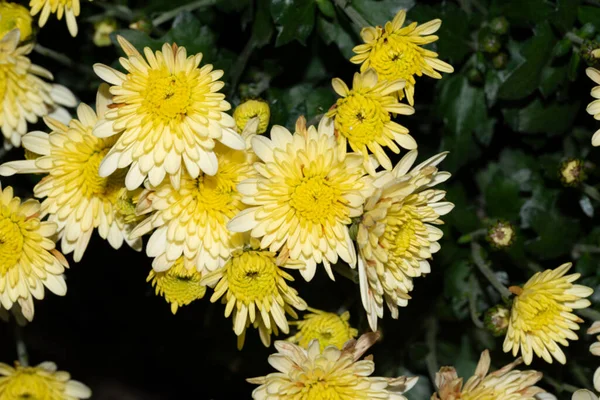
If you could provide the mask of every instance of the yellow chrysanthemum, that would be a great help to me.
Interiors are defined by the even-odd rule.
[[[126,223],[124,216],[118,213],[115,205],[124,186],[124,173],[120,172],[107,178],[99,177],[98,168],[103,157],[115,143],[116,138],[100,139],[92,135],[92,130],[99,120],[93,109],[82,103],[77,109],[77,119],[73,119],[67,126],[51,118],[45,118],[45,122],[52,131],[49,135],[40,131],[31,132],[23,137],[23,144],[26,149],[43,156],[32,160],[25,160],[9,162],[0,166],[0,175],[9,176],[18,173],[48,173],[34,188],[34,195],[39,198],[45,198],[42,203],[41,216],[49,215],[48,221],[57,223],[62,251],[66,254],[74,252],[74,261],[79,262],[96,227],[102,239],[107,239],[114,249],[120,248],[124,241],[139,252],[142,244],[140,239],[130,240],[128,236],[134,225]],[[98,93],[96,108],[101,117],[108,107],[108,100],[105,84]]]
[[[252,99],[243,102],[235,108],[233,115],[237,128],[239,132],[243,131],[246,125],[250,119],[257,117],[259,118],[259,123],[257,133],[260,134],[266,132],[270,118],[270,109],[268,103],[260,99]]]
[[[322,119],[317,130],[312,126],[306,130],[305,118],[301,117],[296,124],[296,133],[292,134],[284,127],[274,126],[271,131],[271,139],[256,135],[252,140],[252,148],[261,161],[253,165],[261,176],[240,182],[238,189],[242,196],[242,201],[251,207],[240,213],[229,222],[228,227],[232,232],[251,232],[252,237],[261,239],[261,248],[276,251],[287,248],[292,259],[301,261],[307,266],[300,272],[308,282],[314,277],[317,263],[323,263],[328,274],[333,279],[330,263],[336,263],[339,257],[354,267],[356,263],[356,255],[348,230],[352,218],[361,215],[364,200],[371,190],[364,177],[366,172],[362,165],[362,157],[357,154],[348,154],[338,148],[333,132],[333,122],[327,118]]]
[[[246,330],[251,324],[259,330],[261,340],[265,346],[269,347],[271,332],[278,334],[278,328],[285,334],[290,333],[286,313],[297,319],[296,310],[306,310],[306,303],[298,295],[296,290],[288,286],[287,281],[294,281],[293,277],[281,268],[292,268],[296,269],[303,267],[301,263],[288,260],[283,257],[277,258],[276,253],[257,249],[259,243],[254,243],[249,249],[235,251],[224,267],[205,275],[200,283],[215,288],[209,301],[214,302],[223,297],[222,301],[226,304],[225,317],[229,317],[233,312],[233,329],[238,338],[238,348],[242,348],[244,342]]]
[[[171,305],[171,312],[175,315],[179,307],[188,305],[193,301],[204,298],[206,290],[206,286],[200,284],[202,276],[196,269],[186,269],[183,261],[183,257],[180,257],[173,266],[167,272],[156,272],[152,270],[147,278],[147,282],[151,281],[157,295],[163,296],[167,302]]]
[[[0,363],[0,398],[7,400],[32,399],[35,400],[72,400],[87,399],[91,397],[92,392],[87,386],[80,382],[71,379],[70,374],[64,371],[57,371],[57,366],[52,362],[44,362],[34,367],[21,366],[17,361],[14,368],[4,363]]]
[[[116,36],[127,58],[120,58],[120,62],[127,74],[122,73],[103,64],[95,64],[94,69],[98,76],[113,85],[109,90],[114,96],[114,105],[106,115],[106,120],[96,126],[93,133],[102,139],[122,132],[122,134],[100,165],[100,174],[105,177],[113,173],[116,169],[130,166],[126,179],[126,185],[129,191],[139,187],[147,176],[152,185],[158,186],[167,173],[174,187],[179,189],[179,183],[184,167],[192,178],[197,178],[201,171],[208,175],[215,175],[219,167],[217,157],[213,151],[216,140],[233,149],[240,150],[245,148],[244,140],[234,130],[235,120],[224,112],[231,109],[223,94],[217,92],[225,85],[220,79],[224,72],[220,70],[213,70],[210,63],[199,69],[202,53],[187,57],[186,48],[174,45],[164,44],[161,51],[152,52],[149,47],[144,49],[145,58],[124,37]]]
[[[370,376],[374,371],[375,365],[372,359],[359,360],[378,338],[378,334],[370,333],[361,336],[358,340],[351,340],[340,350],[334,346],[330,346],[321,351],[318,341],[312,341],[307,349],[285,341],[275,341],[275,347],[279,352],[269,356],[269,362],[278,372],[261,377],[248,379],[250,383],[261,385],[253,391],[252,396],[254,400],[323,400],[327,399],[354,400],[370,400],[374,399],[407,400],[403,395],[416,384],[418,378],[414,377],[383,378]]]
[[[257,174],[252,165],[256,158],[252,152],[245,150],[239,151],[217,144],[214,149],[219,165],[219,171],[212,176],[201,173],[195,179],[186,174],[182,175],[179,189],[175,189],[167,179],[157,187],[145,191],[141,196],[147,200],[137,207],[138,214],[154,213],[133,230],[132,237],[139,237],[154,229],[147,246],[147,255],[154,258],[153,267],[156,271],[167,271],[183,254],[186,269],[196,268],[199,272],[212,271],[224,265],[233,251],[243,246],[242,234],[230,232],[227,228],[227,224],[231,218],[246,207],[241,201],[241,196],[236,187],[243,179],[254,178]],[[248,142],[255,133],[258,119],[253,119],[242,134]]]
[[[56,232],[57,227],[54,222],[40,221],[40,203],[36,200],[30,199],[22,203],[18,197],[13,197],[13,190],[10,186],[3,189],[0,185],[0,305],[7,310],[11,309],[15,303],[19,304],[25,317],[31,321],[34,314],[33,298],[40,300],[44,298],[44,286],[57,295],[62,296],[66,294],[67,287],[63,275],[64,269],[68,267],[68,263],[62,254],[55,249],[55,244],[51,239]]]
[[[353,150],[362,154],[364,158],[364,166],[371,175],[375,175],[375,169],[369,159],[369,150],[375,155],[379,163],[387,170],[392,170],[392,163],[382,147],[387,147],[397,154],[401,151],[399,147],[411,150],[417,148],[417,143],[408,133],[408,129],[391,120],[391,114],[411,115],[415,112],[412,107],[398,102],[391,94],[403,88],[405,83],[403,80],[387,81],[378,81],[377,75],[372,68],[364,72],[355,74],[351,91],[341,79],[337,78],[333,79],[332,84],[334,89],[341,97],[327,115],[334,118],[336,132],[341,150],[345,149],[348,142]]]
[[[595,371],[593,378],[594,389],[600,393],[600,366]],[[596,356],[600,356],[600,335],[597,337],[597,341],[593,343],[590,347],[590,352]],[[595,321],[592,325],[586,332],[591,335],[596,335],[600,334],[600,325],[600,321]]]
[[[303,320],[299,321],[290,322],[291,325],[297,325],[299,331],[293,336],[287,339],[290,341],[299,344],[301,347],[306,349],[313,340],[319,340],[321,352],[327,347],[331,345],[341,349],[348,340],[353,339],[358,335],[358,331],[349,325],[350,313],[347,311],[340,315],[311,308],[307,308],[311,312],[304,314]]]
[[[61,85],[48,83],[39,78],[53,79],[52,74],[45,69],[32,63],[26,56],[33,50],[33,43],[18,47],[20,34],[18,29],[14,29],[5,35],[0,41],[0,127],[5,138],[4,147],[20,146],[21,138],[27,131],[27,123],[36,123],[39,117],[50,116],[62,121],[68,122],[72,116],[60,105],[71,107],[76,105],[75,97],[68,89]]]
[[[0,40],[6,34],[16,28],[20,31],[20,41],[26,41],[32,36],[32,19],[28,9],[19,4],[2,1],[0,1]]]
[[[432,395],[431,400],[536,400],[536,394],[547,393],[542,389],[533,385],[542,379],[542,373],[534,370],[519,371],[513,369],[523,362],[520,358],[498,370],[492,373],[488,374],[491,363],[489,352],[485,350],[482,354],[473,376],[463,385],[463,379],[459,378],[454,367],[442,367],[436,375],[435,381],[438,391]]]
[[[445,181],[450,177],[450,173],[438,171],[436,167],[445,157],[447,153],[441,153],[429,159],[410,170],[417,156],[417,151],[413,150],[403,157],[393,170],[381,172],[373,183],[377,190],[365,203],[365,211],[359,223],[357,242],[359,253],[359,278],[363,305],[368,315],[369,324],[373,330],[377,330],[377,318],[383,318],[384,303],[388,307],[394,320],[398,317],[398,306],[406,306],[410,297],[408,293],[413,289],[412,279],[430,272],[429,258],[441,248],[437,242],[443,235],[441,230],[432,225],[444,224],[439,218],[451,211],[455,205],[444,200],[445,191],[431,189],[437,184]]]
[[[591,94],[594,99],[587,107],[586,110],[591,116],[592,114],[595,120],[600,120],[600,71],[594,68],[586,68],[586,73],[588,77],[594,81],[598,85],[591,89]],[[592,146],[600,146],[600,128],[594,134],[592,138]]]
[[[38,23],[40,28],[44,26],[49,18],[50,14],[56,14],[58,20],[61,20],[64,14],[67,25],[70,34],[74,37],[78,34],[78,28],[76,18],[80,13],[80,0],[30,0],[29,6],[31,15],[34,16],[41,12]]]
[[[365,43],[354,47],[353,51],[357,54],[349,60],[356,64],[361,64],[361,71],[365,71],[369,68],[373,68],[378,74],[380,79],[391,81],[403,78],[406,82],[405,90],[397,92],[399,98],[407,97],[410,105],[414,105],[414,94],[415,76],[426,75],[436,79],[442,78],[438,71],[449,73],[454,71],[452,66],[438,59],[438,54],[419,46],[437,41],[438,36],[432,35],[440,28],[442,21],[438,19],[433,20],[419,26],[414,22],[403,28],[406,16],[406,10],[401,10],[392,21],[385,24],[385,29],[380,26],[362,28],[361,35]]]
[[[574,331],[579,329],[578,324],[584,321],[572,313],[572,309],[581,309],[590,306],[590,301],[584,298],[593,294],[593,289],[585,286],[571,284],[580,277],[579,273],[565,275],[571,267],[572,263],[565,263],[556,269],[535,273],[522,288],[514,286],[509,288],[516,296],[513,301],[509,325],[503,346],[504,353],[512,351],[513,356],[517,355],[520,351],[527,366],[532,362],[533,353],[552,364],[552,357],[562,364],[566,364],[566,357],[558,344],[568,346],[567,339],[574,340],[579,339]]]

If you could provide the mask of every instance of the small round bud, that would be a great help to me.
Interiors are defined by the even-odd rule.
[[[511,246],[515,240],[516,234],[515,229],[512,224],[506,221],[498,221],[490,227],[488,231],[487,240],[494,248],[499,249],[503,249]]]
[[[597,56],[598,52],[596,50],[600,48],[600,43],[594,40],[585,40],[581,46],[580,51],[581,56],[586,62],[590,66],[597,66],[600,64],[600,60]]]
[[[270,118],[270,109],[268,103],[261,99],[251,99],[243,102],[235,108],[233,115],[238,131],[242,132],[248,121],[255,117],[259,117],[259,123],[257,131],[258,135],[264,133],[267,129]]]
[[[467,73],[467,77],[469,82],[474,85],[478,85],[482,84],[484,80],[483,75],[477,68],[470,68]]]
[[[509,23],[507,19],[505,17],[501,16],[502,17],[497,17],[491,20],[490,23],[490,30],[494,33],[499,35],[503,35],[507,33],[508,33],[509,27]]]
[[[131,29],[136,30],[149,34],[152,30],[153,26],[151,21],[146,18],[141,18],[128,26]]]
[[[14,29],[19,29],[20,33],[20,41],[22,42],[28,40],[32,35],[32,18],[28,9],[18,4],[0,1],[0,39],[6,35],[6,34]]]
[[[483,51],[487,53],[494,54],[499,52],[501,48],[502,44],[499,36],[495,34],[490,33],[483,35],[480,39],[480,46]]]
[[[578,159],[570,159],[561,163],[559,172],[559,176],[563,185],[573,187],[577,186],[585,180],[586,178],[585,170],[583,161]]]
[[[508,328],[510,316],[510,310],[503,305],[496,305],[488,310],[485,314],[484,319],[484,324],[487,329],[495,336],[501,336],[505,334]]]
[[[500,70],[506,68],[506,67],[508,63],[508,54],[503,52],[494,56],[492,60],[492,64],[494,68]]]
[[[108,19],[97,22],[93,25],[95,30],[93,38],[93,42],[96,46],[101,47],[106,47],[111,45],[110,34],[117,29],[117,22],[113,19]]]

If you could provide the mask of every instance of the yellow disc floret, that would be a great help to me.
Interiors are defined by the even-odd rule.
[[[374,27],[366,27],[362,29],[361,35],[365,43],[355,47],[353,51],[358,54],[351,58],[351,62],[361,64],[361,71],[365,71],[370,68],[374,69],[382,80],[392,81],[399,79],[406,81],[406,85],[395,93],[400,99],[406,95],[410,105],[414,105],[414,94],[415,76],[426,75],[436,79],[442,78],[438,71],[450,73],[454,71],[452,66],[438,59],[438,54],[432,51],[423,48],[420,46],[437,41],[438,36],[432,34],[440,28],[442,20],[436,19],[419,26],[416,22],[402,28],[406,18],[406,10],[401,10],[392,21],[387,22],[384,29],[380,26]]]
[[[246,329],[251,324],[258,329],[264,345],[269,347],[272,330],[277,334],[277,327],[283,332],[288,334],[289,328],[285,313],[297,318],[294,308],[303,311],[306,307],[306,303],[300,298],[295,290],[287,285],[287,281],[293,281],[293,277],[286,272],[281,267],[300,267],[297,263],[278,265],[276,253],[254,249],[235,251],[224,267],[205,276],[201,283],[211,286],[215,285],[214,292],[210,300],[214,302],[223,296],[223,303],[226,303],[225,317],[229,317],[233,313],[234,332],[238,337],[238,347],[243,346]],[[257,247],[258,243],[253,243],[253,248]]]
[[[250,100],[246,100],[235,108],[233,116],[236,123],[237,128],[239,132],[243,131],[248,121],[253,118],[258,117],[259,121],[257,132],[259,134],[266,132],[270,118],[270,109],[268,103],[260,99],[252,99]]]
[[[0,398],[8,400],[72,400],[87,399],[91,397],[92,392],[88,387],[78,381],[72,380],[69,373],[62,371],[57,371],[56,365],[51,362],[45,362],[33,367],[21,366],[17,361],[14,368],[6,364],[0,363]]]
[[[200,284],[201,274],[195,269],[186,269],[183,260],[182,256],[168,271],[160,272],[151,271],[147,279],[155,289],[156,295],[164,296],[165,300],[170,304],[172,313],[175,315],[179,307],[188,305],[194,301],[203,298],[206,291],[206,287]]]
[[[345,83],[338,78],[334,79],[332,83],[335,90],[341,97],[327,115],[334,118],[336,134],[338,135],[339,147],[345,149],[348,142],[352,150],[362,154],[364,159],[364,166],[371,175],[375,175],[375,168],[369,157],[369,151],[375,154],[378,162],[387,170],[392,170],[391,161],[382,148],[387,147],[396,154],[400,152],[400,147],[411,150],[417,148],[417,143],[408,133],[408,129],[391,120],[391,113],[410,115],[414,113],[414,109],[407,105],[399,103],[391,94],[404,86],[404,81],[399,80],[387,81],[379,81],[374,70],[369,69],[363,73],[355,74],[352,89],[348,88]]]
[[[508,330],[504,341],[503,350],[516,356],[520,350],[526,364],[531,364],[534,353],[551,364],[553,358],[562,364],[566,364],[566,357],[559,345],[568,346],[567,340],[577,340],[577,336],[574,331],[579,329],[578,323],[584,322],[579,317],[572,313],[573,309],[587,308],[592,303],[584,298],[589,296],[594,292],[591,288],[584,286],[571,284],[581,276],[577,273],[565,275],[571,267],[572,263],[566,263],[554,270],[548,270],[536,273],[522,288],[515,286],[509,288],[516,296],[513,302]]]
[[[0,39],[5,36],[6,33],[16,28],[20,31],[20,41],[26,41],[32,36],[32,18],[28,9],[16,3],[0,1]]]
[[[298,326],[298,333],[288,339],[306,349],[312,340],[318,340],[320,345],[321,351],[326,347],[332,345],[340,349],[349,340],[354,338],[358,335],[358,331],[350,326],[349,321],[351,315],[347,311],[340,315],[332,313],[309,308],[310,313],[304,314],[303,320],[290,323]]]

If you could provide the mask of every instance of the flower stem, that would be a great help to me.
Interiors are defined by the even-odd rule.
[[[65,66],[70,68],[75,69],[89,76],[96,76],[94,72],[90,69],[86,67],[75,62],[66,55],[45,47],[37,43],[35,45],[33,50],[39,54],[45,56],[54,60]]]
[[[564,383],[561,383],[556,380],[545,374],[544,373],[543,380],[544,381],[550,385],[559,393],[566,391],[573,393],[578,390],[578,388],[572,385]]]
[[[19,362],[22,366],[26,367],[29,365],[29,361],[27,349],[25,343],[23,336],[23,329],[16,321],[14,322],[15,326],[14,333],[15,335],[16,349]]]
[[[567,32],[565,36],[568,39],[572,42],[579,45],[583,44],[584,40],[585,39],[583,39],[572,32]]]
[[[152,26],[157,26],[174,18],[180,13],[186,11],[192,11],[199,8],[211,6],[216,4],[217,0],[200,0],[187,4],[166,12],[162,14],[153,20],[152,21]]]
[[[234,94],[237,87],[239,81],[249,59],[256,45],[256,41],[254,35],[252,35],[246,44],[239,57],[232,69],[230,79],[231,85],[229,93],[230,97]]]
[[[470,289],[468,294],[469,306],[470,315],[473,322],[478,328],[484,328],[483,322],[479,319],[476,307],[477,295],[479,288],[476,287],[477,282],[475,276],[471,274],[469,281],[469,289]]]
[[[436,344],[437,330],[438,332],[437,320],[432,317],[427,320],[426,325],[426,343],[429,350],[425,360],[427,368],[432,383],[435,387],[435,377],[438,370],[437,351]]]
[[[478,238],[482,237],[486,235],[488,231],[486,228],[482,228],[471,232],[461,236],[457,241],[459,244],[463,244],[468,243]]]
[[[484,260],[481,255],[481,246],[475,242],[471,242],[471,252],[473,260],[476,265],[480,271],[486,278],[490,283],[499,293],[503,298],[508,298],[511,296],[511,292],[500,282],[494,272],[490,268]]]
[[[348,17],[356,26],[359,30],[363,28],[371,25],[355,8],[348,4],[348,0],[334,0],[336,5],[343,10]]]

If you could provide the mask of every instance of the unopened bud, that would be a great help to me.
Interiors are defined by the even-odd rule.
[[[515,239],[516,235],[515,229],[512,224],[506,221],[498,221],[489,228],[487,238],[488,242],[494,247],[498,249],[502,249],[511,246]]]
[[[559,176],[563,185],[572,187],[577,186],[585,180],[586,178],[585,170],[583,161],[579,159],[570,159],[563,162],[560,167]]]
[[[106,47],[111,45],[110,34],[116,30],[117,24],[115,20],[110,19],[106,19],[98,22],[94,25],[95,30],[93,38],[93,42],[96,46],[101,47]]]
[[[495,336],[501,336],[505,334],[508,328],[510,317],[510,310],[503,305],[496,305],[488,310],[485,314],[484,319],[484,324],[487,329]]]

